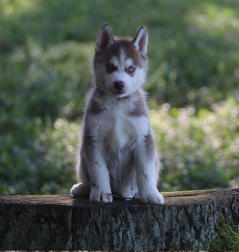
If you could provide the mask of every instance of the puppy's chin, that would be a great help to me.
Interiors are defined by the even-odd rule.
[[[111,90],[112,95],[118,98],[124,97],[128,95],[126,90],[119,91],[114,89]]]

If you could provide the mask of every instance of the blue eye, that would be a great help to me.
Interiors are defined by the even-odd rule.
[[[135,71],[135,67],[131,66],[130,65],[127,69],[127,72],[132,73]]]

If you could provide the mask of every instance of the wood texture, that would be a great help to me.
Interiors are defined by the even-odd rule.
[[[40,195],[18,196],[0,196],[0,250],[7,250],[152,250],[167,250],[208,249],[211,242],[216,236],[220,220],[223,216],[227,223],[239,227],[239,188],[236,189],[224,189],[189,191],[182,191],[163,194],[166,200],[166,205],[143,204],[137,201],[115,201],[111,203],[89,203],[87,199],[72,199],[66,195]]]

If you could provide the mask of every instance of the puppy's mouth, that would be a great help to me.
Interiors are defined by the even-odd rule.
[[[120,95],[125,93],[125,90],[116,90],[115,93]]]
[[[118,97],[122,97],[126,95],[126,90],[117,90],[113,89],[112,92],[112,94]]]

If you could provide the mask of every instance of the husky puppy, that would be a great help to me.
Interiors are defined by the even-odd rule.
[[[92,88],[84,116],[79,160],[77,164],[77,169],[79,184],[73,185],[70,193],[72,197],[89,195],[90,201],[101,202],[113,202],[112,194],[116,194],[126,198],[138,198],[144,202],[158,203],[163,204],[164,199],[157,189],[157,184],[160,165],[158,157],[153,134],[148,116],[148,110],[145,98],[145,93],[142,88],[146,78],[147,66],[147,52],[148,36],[145,26],[140,27],[134,39],[117,39],[113,37],[110,26],[107,23],[99,32],[96,42],[94,61],[95,86]]]

